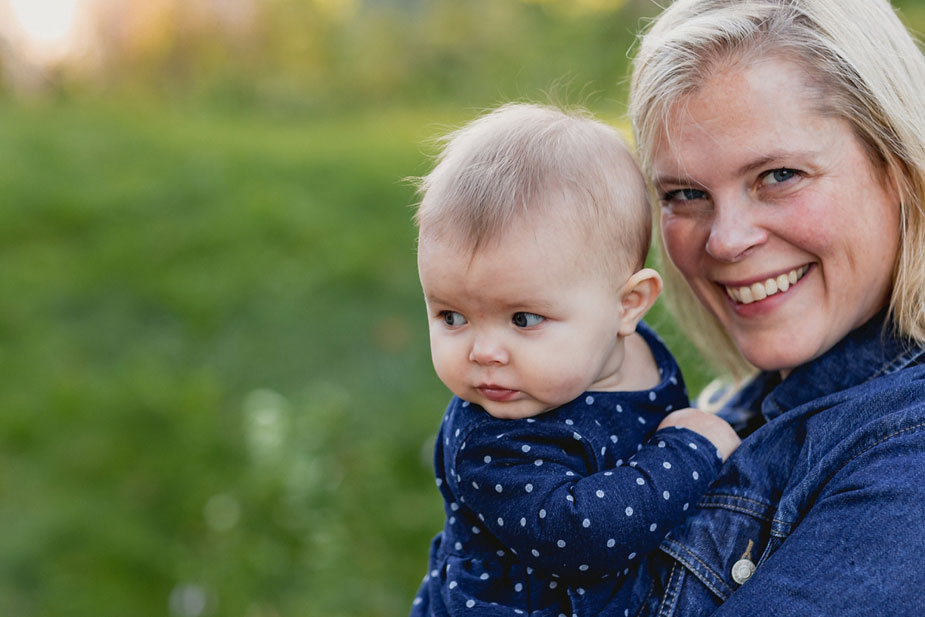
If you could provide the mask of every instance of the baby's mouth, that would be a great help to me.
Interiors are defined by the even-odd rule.
[[[727,294],[733,301],[743,304],[750,304],[754,302],[763,300],[778,293],[785,292],[805,275],[811,265],[807,264],[773,278],[769,278],[763,282],[756,282],[751,285],[738,287],[723,286]]]

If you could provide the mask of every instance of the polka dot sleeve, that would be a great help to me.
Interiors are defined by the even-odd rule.
[[[660,430],[626,462],[607,470],[596,470],[595,451],[610,444],[595,444],[565,423],[546,423],[541,432],[528,424],[508,425],[500,432],[496,421],[478,426],[464,438],[455,458],[454,489],[478,516],[481,529],[495,536],[531,567],[547,575],[579,580],[596,579],[624,570],[645,553],[655,550],[663,537],[682,518],[716,474],[721,463],[711,442],[687,429],[673,428]]]

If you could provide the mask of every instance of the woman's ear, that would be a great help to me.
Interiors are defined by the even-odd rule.
[[[652,306],[662,290],[662,279],[656,271],[650,268],[643,268],[632,275],[625,284],[622,290],[620,299],[622,310],[618,332],[619,336],[627,336],[635,332],[638,323]]]

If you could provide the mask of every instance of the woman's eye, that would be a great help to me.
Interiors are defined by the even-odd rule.
[[[545,318],[539,315],[527,312],[517,312],[512,317],[512,321],[515,326],[522,328],[536,326],[545,320]]]
[[[703,199],[707,196],[705,192],[697,189],[689,188],[685,188],[668,191],[663,194],[662,201],[665,202],[682,202],[693,201]]]
[[[759,181],[761,185],[765,186],[779,184],[790,180],[799,174],[796,170],[786,168],[782,168],[769,171],[762,175]]]
[[[452,327],[458,327],[467,323],[465,317],[460,313],[453,311],[443,311],[439,314],[445,324],[446,325]]]

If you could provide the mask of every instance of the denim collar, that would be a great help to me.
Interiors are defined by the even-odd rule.
[[[761,404],[762,413],[768,422],[790,409],[823,396],[865,383],[879,376],[897,371],[922,358],[925,353],[925,349],[907,339],[896,336],[891,324],[886,321],[887,310],[883,309],[869,321],[850,333],[828,351],[818,358],[793,370],[782,382],[777,372],[760,374],[752,385],[757,393],[770,391]]]

